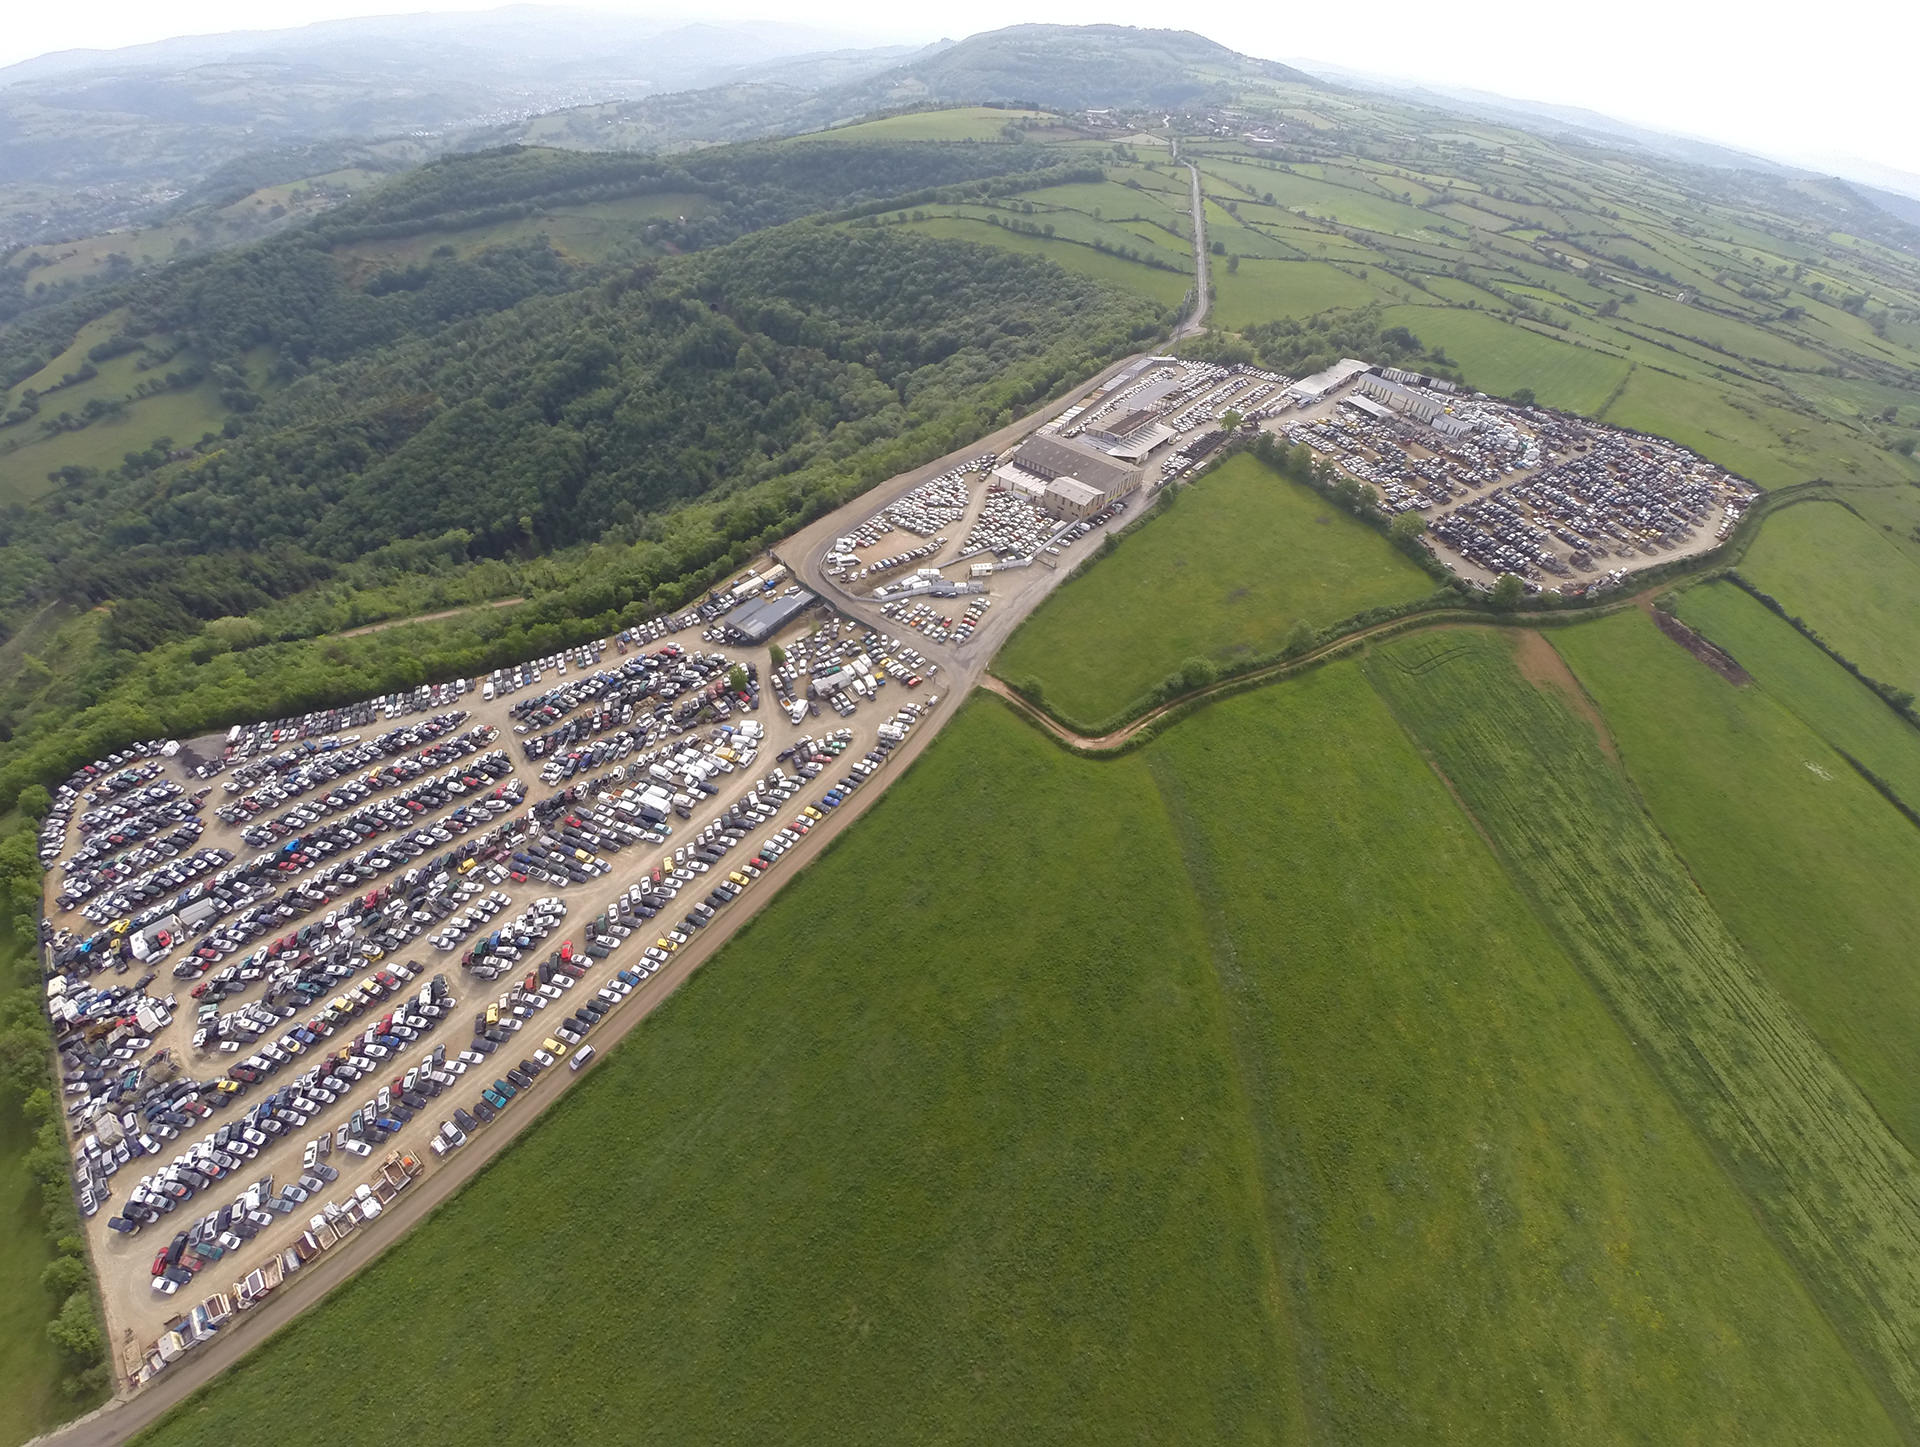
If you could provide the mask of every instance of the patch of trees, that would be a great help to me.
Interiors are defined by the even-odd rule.
[[[1030,257],[920,236],[797,225],[716,251],[634,268],[594,290],[532,299],[513,310],[310,373],[221,449],[141,476],[81,477],[37,508],[10,512],[0,585],[18,612],[58,593],[83,606],[104,605],[103,649],[54,676],[33,660],[0,688],[0,800],[36,780],[53,779],[131,736],[180,735],[494,667],[656,615],[858,491],[983,434],[1018,411],[1157,335],[1169,319],[1159,306]],[[492,570],[495,596],[525,593],[532,601],[507,612],[347,639],[288,638],[302,626],[337,626],[359,590],[426,605],[428,581],[463,577],[463,570]]]
[[[1383,326],[1379,309],[1372,306],[1357,310],[1331,310],[1305,319],[1283,318],[1249,327],[1243,333],[1265,367],[1298,377],[1319,371],[1346,357],[1360,358],[1384,366],[1395,366],[1457,381],[1461,378],[1457,367],[1441,348],[1429,351],[1415,334],[1403,326]]]

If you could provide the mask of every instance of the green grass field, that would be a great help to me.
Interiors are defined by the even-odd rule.
[[[355,280],[364,280],[377,272],[426,262],[435,249],[450,245],[462,257],[544,236],[559,253],[573,261],[599,261],[621,248],[644,248],[644,227],[652,221],[705,214],[712,202],[694,193],[658,193],[602,202],[583,203],[476,227],[429,231],[400,238],[359,241],[338,246],[333,251],[347,263]]]
[[[1909,1149],[1920,1148],[1920,1080],[1913,1069],[1920,1032],[1920,901],[1909,884],[1920,872],[1920,829],[1903,817],[1782,701],[1761,687],[1733,687],[1659,632],[1642,613],[1632,612],[1555,635],[1562,652],[1604,712],[1631,776],[1661,828],[1747,954],[1859,1086]],[[1820,659],[1848,687],[1865,692],[1828,660]]]
[[[865,818],[506,1156],[405,1242],[152,1435],[157,1443],[338,1443],[343,1429],[468,1441],[784,1442],[1297,1440],[1303,1430],[1285,1370],[1292,1354],[1257,1200],[1252,1134],[1238,1093],[1207,945],[1156,790],[1141,760],[1103,770],[1062,755],[995,701],[980,701]],[[1057,870],[1067,857],[1090,877],[1063,891]]]
[[[219,401],[217,386],[209,381],[189,391],[164,392],[132,402],[122,416],[103,419],[83,429],[42,438],[0,455],[0,501],[28,501],[52,490],[49,474],[64,466],[75,465],[103,471],[120,465],[127,451],[145,448],[160,436],[172,437],[179,446],[194,443],[207,431],[217,431],[228,413]]]
[[[1144,752],[1170,801],[1211,930],[1213,955],[1233,1019],[1237,1066],[1260,1132],[1265,1206],[1304,1341],[1299,1369],[1316,1440],[1370,1443],[1816,1440],[1826,1434],[1886,1441],[1889,1428],[1829,1329],[1597,995],[1542,926],[1353,663],[1227,700],[1179,724]],[[1821,1405],[1799,1399],[1811,1379],[1833,1395]]]
[[[1515,639],[1481,630],[1449,630],[1406,638],[1372,654],[1368,673],[1490,837],[1523,892],[1603,997],[1819,1300],[1864,1371],[1910,1429],[1920,1397],[1920,1366],[1909,1346],[1920,1338],[1920,1166],[1795,1007],[1748,956],[1646,811],[1625,770],[1609,758],[1571,677],[1557,682],[1550,650],[1541,683],[1530,682],[1516,666]],[[1562,640],[1571,653],[1601,645]]]
[[[810,133],[805,139],[812,141],[827,138],[855,143],[881,141],[1000,141],[1006,125],[1030,119],[1051,119],[1050,112],[984,107],[958,107],[947,109],[904,114],[848,125],[824,132]]]
[[[1169,307],[1177,307],[1193,286],[1192,275],[1155,268],[1069,241],[1012,232],[1002,227],[957,217],[933,217],[925,221],[905,223],[911,229],[926,235],[972,242],[1043,257],[1073,271],[1151,298]]]
[[[1217,295],[1208,322],[1233,331],[1276,318],[1309,316],[1328,309],[1364,306],[1389,295],[1379,287],[1322,261],[1263,260],[1247,256],[1231,272],[1219,258],[1214,258],[1210,274]]]
[[[1302,618],[1319,629],[1376,606],[1416,599],[1434,590],[1430,578],[1380,536],[1315,493],[1242,453],[1182,491],[1174,508],[1121,539],[1117,551],[1056,592],[1014,633],[995,660],[994,671],[1003,678],[1039,681],[1048,706],[1092,732],[1137,707],[1167,676],[1195,656],[1226,665],[1279,653],[1292,626]]]
[[[1628,374],[1630,363],[1598,351],[1562,342],[1484,312],[1447,308],[1409,306],[1387,308],[1382,314],[1383,324],[1405,326],[1430,349],[1444,349],[1476,389],[1508,396],[1524,386],[1532,389],[1540,403],[1590,415],[1596,414]]]
[[[1689,589],[1680,596],[1679,617],[1731,653],[1775,701],[1789,709],[1833,748],[1849,756],[1891,789],[1910,808],[1920,811],[1920,732],[1898,717],[1886,703],[1780,618],[1733,584],[1715,583]]]
[[[1903,689],[1920,692],[1920,567],[1910,554],[1843,507],[1827,503],[1809,503],[1789,508],[1768,519],[1741,564],[1741,572],[1870,676]]]

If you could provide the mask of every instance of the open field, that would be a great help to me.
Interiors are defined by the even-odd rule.
[[[1451,630],[1414,636],[1373,653],[1367,672],[1497,847],[1513,877],[1608,1004],[1816,1296],[1880,1396],[1910,1426],[1920,1397],[1920,1167],[1779,989],[1754,965],[1648,816],[1623,769],[1609,757],[1576,685],[1535,660],[1536,685],[1519,671],[1513,638],[1482,630]]]
[[[652,221],[704,215],[712,205],[705,197],[689,193],[657,193],[602,202],[581,203],[514,219],[459,229],[438,229],[393,239],[355,241],[337,246],[334,253],[347,261],[357,277],[386,269],[423,263],[440,246],[451,246],[461,257],[543,236],[564,256],[573,261],[599,261],[622,247],[643,248],[645,226]]]
[[[1239,1072],[1261,1143],[1262,1197],[1303,1343],[1299,1367],[1315,1440],[1362,1442],[1791,1441],[1838,1435],[1887,1441],[1888,1426],[1827,1325],[1602,1002],[1543,927],[1353,664],[1345,663],[1220,703],[1179,724],[1144,752],[1169,801],[1204,908]],[[1812,1379],[1833,1395],[1819,1407],[1799,1395]]]
[[[993,701],[982,701],[848,834],[488,1172],[366,1273],[155,1432],[152,1442],[339,1442],[343,1423],[381,1423],[380,1433],[500,1441],[561,1421],[578,1441],[1117,1439],[1290,1441],[1303,1431],[1286,1376],[1292,1353],[1253,1185],[1253,1141],[1237,1094],[1199,911],[1178,887],[1179,857],[1144,763],[1103,770],[1064,756]],[[1084,889],[1057,889],[1061,853],[1105,861]],[[589,1333],[596,1358],[621,1362],[586,1385],[575,1369]],[[566,1180],[568,1230],[551,1230],[555,1180]],[[422,1337],[421,1322],[453,1313],[459,1328]]]
[[[1680,596],[1679,617],[1729,652],[1770,696],[1795,714],[1834,749],[1849,756],[1891,789],[1907,807],[1920,811],[1920,731],[1896,715],[1886,703],[1803,636],[1744,591],[1729,583],[1715,583],[1688,589]]]
[[[1050,112],[981,106],[917,112],[881,118],[809,134],[805,139],[812,141],[824,138],[852,142],[899,141],[1001,141],[1006,126],[1029,120],[1052,120]]]
[[[1068,269],[1151,298],[1168,307],[1177,306],[1194,285],[1191,275],[1151,267],[1071,241],[1012,232],[1002,227],[955,217],[933,217],[925,221],[905,223],[911,230],[932,236],[984,244],[1044,257]]]
[[[104,418],[81,430],[45,437],[0,455],[0,501],[26,501],[47,494],[53,487],[48,474],[66,465],[104,470],[119,466],[127,452],[146,447],[163,435],[182,445],[197,442],[204,432],[217,430],[227,413],[219,402],[217,385],[209,382],[187,391],[163,392],[129,403],[123,416]]]
[[[1372,607],[1416,599],[1432,591],[1432,580],[1376,533],[1306,488],[1242,453],[1181,492],[1175,507],[1119,541],[1118,550],[1056,593],[1014,634],[993,664],[1002,678],[1039,681],[1048,705],[1070,720],[1094,726],[1128,709],[1193,657],[1226,664],[1277,652],[1298,620],[1320,629]]]
[[[1211,275],[1218,296],[1210,316],[1216,325],[1235,330],[1282,317],[1303,317],[1333,308],[1359,307],[1383,298],[1382,290],[1344,270],[1321,261],[1269,260],[1247,257],[1232,271],[1216,259]]]
[[[1792,507],[1769,519],[1742,562],[1741,573],[1873,678],[1920,693],[1920,565],[1903,549],[1838,504],[1811,503]]]
[[[496,1441],[537,1420],[625,1440],[1152,1440],[1442,1442],[1589,1440],[1893,1440],[1874,1397],[1733,1190],[1351,664],[1210,709],[1143,753],[1104,765],[1072,759],[991,700],[976,700],[882,801],[502,1159],[369,1270],[142,1439],[150,1443],[335,1442],[343,1422]],[[617,1231],[543,1229],[564,1178],[570,1222],[618,1221]],[[589,1320],[596,1354],[621,1360],[618,1373],[573,1370]],[[418,1323],[458,1310],[461,1328],[424,1344]],[[1278,806],[1243,829],[1250,779]],[[1061,859],[1099,862],[1073,890],[1058,888]],[[1386,967],[1354,969],[1357,943]]]
[[[1629,774],[1692,876],[1756,965],[1858,1085],[1909,1150],[1920,1148],[1920,1082],[1914,1068],[1920,1029],[1920,902],[1910,884],[1920,873],[1920,832],[1781,701],[1762,688],[1733,686],[1660,633],[1644,614],[1636,611],[1556,634],[1557,645],[1605,714]],[[1845,685],[1861,687],[1822,658]]]
[[[1476,389],[1508,397],[1521,388],[1531,388],[1541,404],[1595,417],[1631,369],[1629,363],[1599,351],[1562,342],[1485,312],[1433,307],[1390,307],[1382,313],[1383,324],[1408,327],[1428,348],[1445,350]]]

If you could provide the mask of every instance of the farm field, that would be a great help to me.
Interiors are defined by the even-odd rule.
[[[562,255],[573,261],[599,261],[621,248],[644,248],[643,229],[649,221],[705,214],[710,205],[706,198],[692,193],[656,193],[610,201],[567,206],[529,216],[462,229],[440,229],[388,240],[363,240],[336,246],[335,253],[350,262],[357,280],[389,268],[425,263],[437,247],[452,246],[458,256],[468,257],[490,248],[509,245],[544,235]]]
[[[1261,1135],[1262,1196],[1303,1342],[1300,1373],[1315,1440],[1362,1442],[1787,1441],[1839,1436],[1887,1441],[1890,1428],[1834,1335],[1592,988],[1554,942],[1352,662],[1226,700],[1181,722],[1143,751],[1169,802],[1205,912],[1250,1113]],[[1798,1397],[1811,1379],[1833,1394],[1819,1407]]]
[[[1120,539],[1115,552],[1051,595],[1010,638],[992,667],[1002,678],[1038,681],[1049,707],[1091,732],[1138,705],[1171,673],[1196,656],[1224,665],[1277,653],[1297,620],[1321,629],[1373,607],[1410,601],[1434,591],[1431,579],[1378,534],[1315,494],[1244,453],[1230,459],[1179,495],[1177,505]]]
[[[505,1155],[422,1228],[151,1435],[155,1443],[338,1443],[344,1422],[422,1439],[513,1440],[535,1422],[564,1422],[575,1440],[896,1442],[914,1440],[1298,1440],[1303,1430],[1288,1374],[1294,1354],[1257,1204],[1252,1136],[1238,1096],[1202,926],[1146,764],[1100,769],[1057,751],[997,701],[980,699],[847,835]],[[1064,857],[1105,861],[1085,887],[1062,894],[1056,868]],[[584,1379],[576,1369],[585,1332],[622,1367]],[[566,1181],[570,1230],[552,1230],[553,1181]],[[458,1315],[460,1329],[423,1337],[419,1322]],[[324,1414],[294,1408],[324,1396]]]
[[[1624,768],[1608,755],[1598,720],[1552,650],[1516,655],[1516,639],[1484,630],[1447,630],[1399,640],[1370,654],[1367,672],[1497,847],[1509,871],[1653,1066],[1703,1139],[1747,1195],[1770,1236],[1780,1243],[1871,1381],[1907,1424],[1920,1400],[1920,1376],[1910,1344],[1920,1338],[1920,1167],[1789,1001],[1747,955],[1646,812]]]
[[[912,113],[855,123],[807,135],[807,140],[830,139],[857,143],[880,141],[1001,141],[1006,126],[1029,120],[1052,120],[1049,112],[991,107],[959,107]]]
[[[1809,503],[1789,508],[1768,520],[1741,563],[1741,573],[1873,678],[1920,693],[1920,563],[1849,510],[1831,503]]]
[[[0,501],[27,501],[45,494],[54,488],[47,474],[66,465],[104,470],[119,465],[128,451],[146,447],[158,437],[167,436],[184,445],[197,441],[206,431],[217,430],[227,413],[218,400],[218,387],[208,382],[190,390],[160,393],[129,403],[124,415],[104,418],[79,431],[63,433],[29,442],[9,452],[0,453]]]
[[[1044,257],[1067,269],[1148,297],[1168,307],[1177,307],[1194,285],[1190,274],[1156,268],[1070,241],[1012,232],[986,223],[954,217],[932,217],[925,221],[903,223],[911,230],[935,237],[980,243]]]
[[[1602,419],[1610,423],[1671,438],[1761,486],[1771,488],[1822,478],[1841,480],[1887,475],[1900,470],[1892,457],[1873,453],[1851,441],[1841,429],[1716,385],[1691,381],[1640,365]]]
[[[1920,1086],[1914,1068],[1920,1029],[1920,904],[1909,882],[1920,873],[1920,832],[1782,702],[1761,687],[1732,685],[1660,633],[1644,614],[1634,611],[1558,633],[1555,642],[1607,719],[1628,772],[1690,873],[1753,961],[1873,1103],[1878,1113],[1911,1150],[1920,1147]]]
[[[1217,297],[1210,316],[1220,326],[1239,329],[1276,318],[1309,316],[1328,309],[1364,306],[1387,295],[1378,287],[1324,261],[1271,260],[1246,257],[1231,271],[1216,258],[1211,274]]]
[[[629,1440],[1113,1440],[1142,1429],[1157,1440],[1537,1443],[1542,1440],[1894,1440],[1870,1388],[1589,986],[1542,927],[1353,663],[1207,709],[1137,755],[1097,764],[1061,752],[996,700],[978,698],[882,802],[505,1156],[379,1263],[141,1439],[149,1443],[336,1442],[343,1422],[496,1441],[531,1419]],[[584,1320],[624,1369],[584,1379],[570,1368]],[[618,1231],[544,1231],[553,1179],[568,1180],[570,1220],[620,1222]],[[462,1330],[423,1346],[417,1322],[459,1302]],[[1058,889],[1060,858],[1101,861],[1080,888]],[[1275,803],[1246,827],[1249,780]]]
[[[1531,388],[1541,404],[1595,417],[1631,369],[1631,364],[1607,353],[1562,342],[1484,312],[1435,307],[1390,307],[1381,313],[1383,325],[1408,327],[1427,347],[1444,350],[1461,368],[1467,380],[1478,390],[1509,397],[1522,387]]]
[[[1726,582],[1693,587],[1681,594],[1678,616],[1731,654],[1771,697],[1788,708],[1836,750],[1850,756],[1888,787],[1909,807],[1920,812],[1920,732],[1894,714],[1887,704],[1791,627],[1742,590]]]

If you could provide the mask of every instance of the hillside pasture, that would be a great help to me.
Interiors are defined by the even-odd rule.
[[[1742,573],[1871,677],[1902,689],[1920,693],[1920,565],[1911,552],[1879,533],[1848,509],[1835,503],[1813,502],[1790,507],[1767,519],[1741,564]]]
[[[1485,312],[1427,306],[1387,308],[1382,314],[1383,325],[1408,327],[1428,349],[1444,350],[1476,389],[1507,396],[1529,387],[1541,404],[1594,416],[1629,373],[1631,363],[1593,349],[1572,345]]]
[[[1523,675],[1515,636],[1457,628],[1400,639],[1370,654],[1367,673],[1487,834],[1519,886],[1614,1013],[1819,1300],[1861,1368],[1906,1421],[1920,1402],[1920,1369],[1905,1344],[1920,1335],[1920,1165],[1778,985],[1750,958],[1650,816],[1626,769],[1608,753],[1603,721],[1550,657],[1532,656]]]
[[[1030,235],[966,218],[933,216],[926,220],[903,223],[909,229],[928,236],[972,242],[1043,257],[1067,269],[1151,299],[1169,308],[1177,307],[1192,288],[1192,276],[1149,266],[1069,240]]]
[[[1433,591],[1432,580],[1377,533],[1309,489],[1241,453],[1182,490],[1177,504],[1119,540],[1115,551],[1054,592],[1010,638],[992,666],[1001,678],[1038,682],[1049,707],[1094,733],[1143,704],[1156,687],[1192,657],[1223,666],[1278,653],[1297,621],[1320,629],[1373,607],[1410,601]]]

